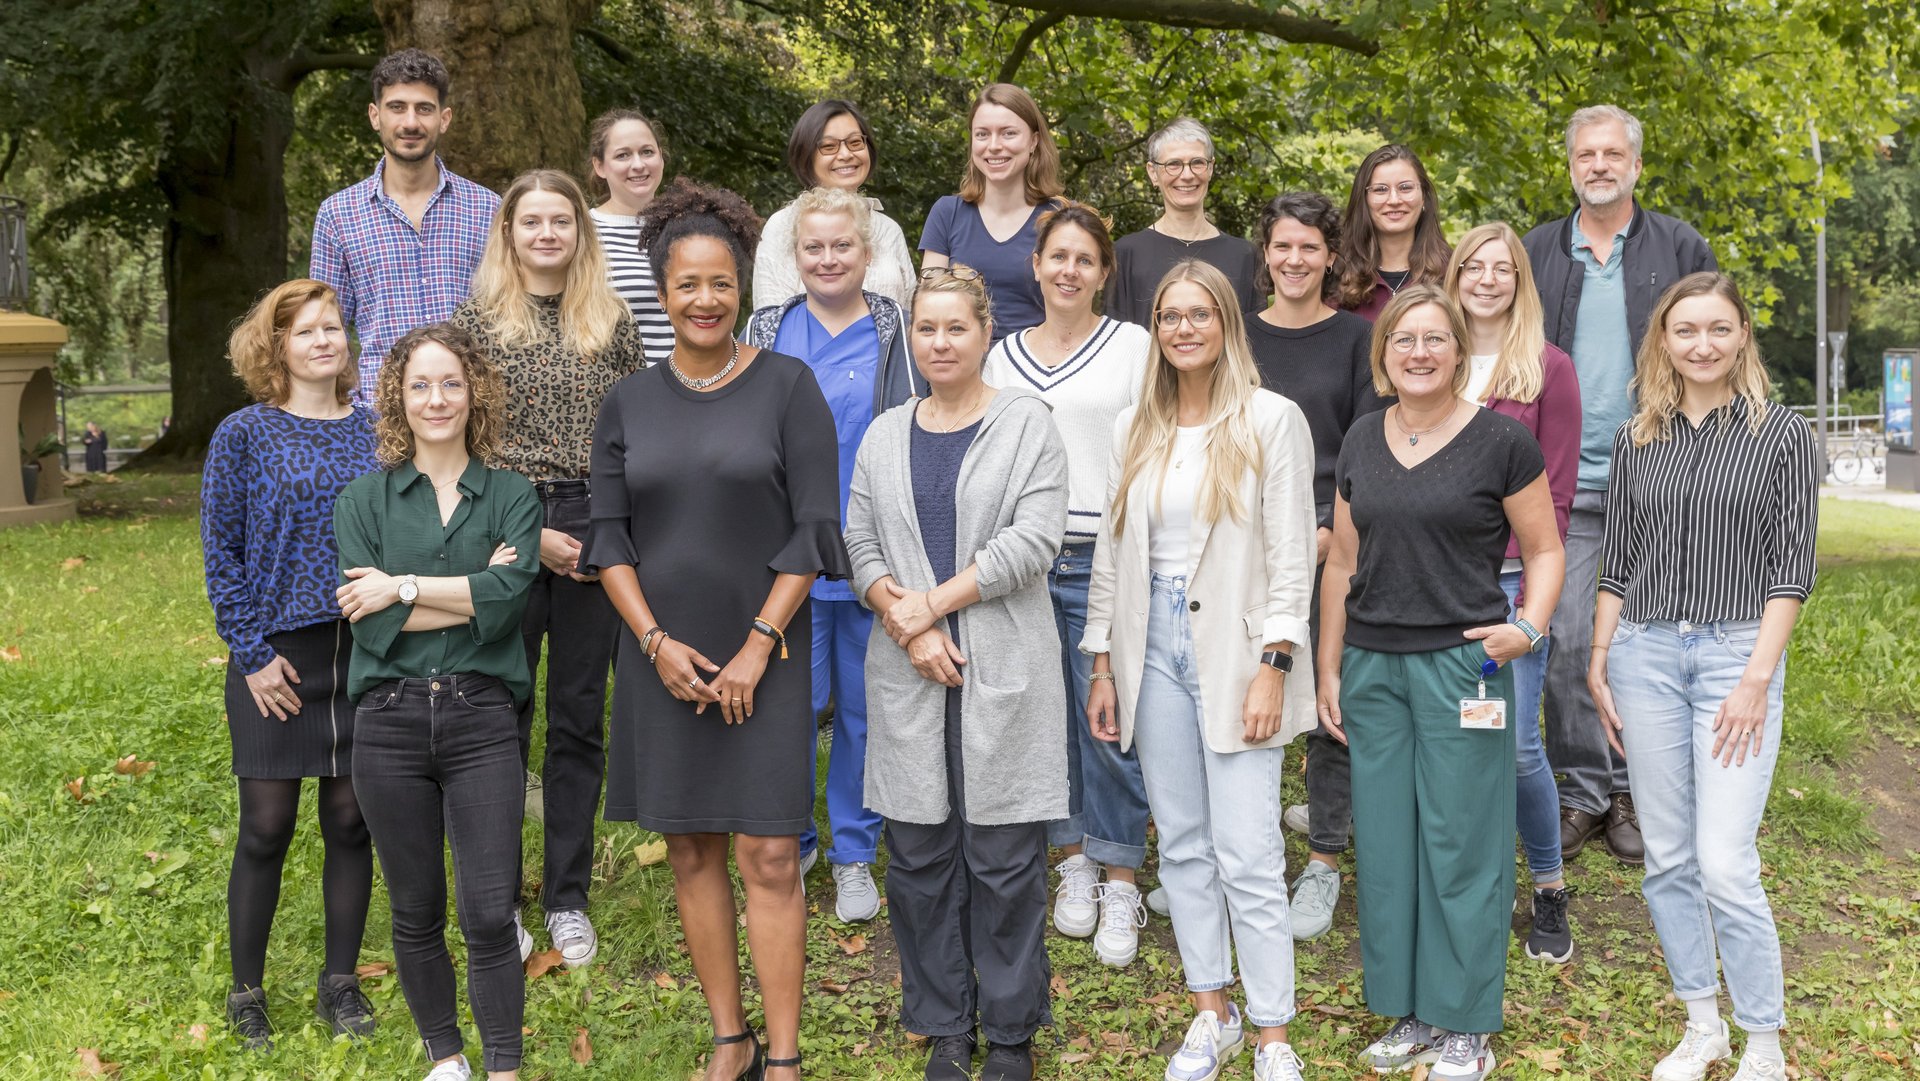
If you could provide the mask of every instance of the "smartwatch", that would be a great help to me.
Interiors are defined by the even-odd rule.
[[[1547,644],[1547,637],[1540,632],[1527,620],[1523,618],[1516,618],[1513,622],[1529,639],[1529,653],[1538,653]]]
[[[413,574],[407,574],[402,578],[398,587],[398,598],[400,602],[408,606],[413,606],[417,599],[418,593],[417,576]]]
[[[1261,653],[1260,662],[1283,673],[1290,673],[1293,666],[1293,658],[1290,653],[1273,650]]]

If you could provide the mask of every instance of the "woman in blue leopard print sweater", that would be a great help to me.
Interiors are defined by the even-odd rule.
[[[371,844],[350,779],[354,707],[347,695],[351,642],[335,597],[338,559],[333,526],[334,499],[350,480],[377,469],[372,413],[348,402],[357,378],[334,291],[319,281],[296,278],[264,296],[234,330],[228,347],[233,368],[257,402],[226,417],[214,434],[204,468],[202,518],[206,584],[219,635],[230,649],[224,697],[241,813],[228,895],[232,987],[226,1007],[237,1034],[252,1048],[266,1048],[271,1035],[262,988],[267,940],[280,889],[282,865],[294,832],[303,777],[318,777],[320,826],[324,844],[325,963],[318,976],[317,1011],[339,1033],[366,1035],[375,1025],[354,971],[370,901]]]

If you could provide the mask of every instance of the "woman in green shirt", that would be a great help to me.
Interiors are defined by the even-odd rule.
[[[484,1064],[490,1080],[518,1078],[525,990],[520,963],[530,942],[518,925],[515,898],[519,876],[522,803],[517,711],[532,689],[519,631],[538,560],[541,508],[530,483],[517,473],[488,468],[504,418],[504,385],[470,334],[444,322],[410,331],[397,342],[380,371],[376,393],[378,454],[386,469],[351,482],[334,506],[342,584],[336,592],[354,639],[349,692],[356,700],[353,782],[389,887],[395,952],[403,990],[433,1066],[426,1081],[465,1081],[470,1076],[457,1017],[453,968],[446,944],[444,845],[452,845],[456,900],[468,948],[469,999],[485,1048]]]

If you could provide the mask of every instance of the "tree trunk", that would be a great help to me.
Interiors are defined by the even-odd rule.
[[[454,118],[441,150],[452,171],[497,191],[504,190],[518,174],[533,168],[557,168],[578,175],[586,168],[585,111],[572,43],[576,31],[593,17],[594,0],[374,0],[389,50],[415,46],[437,55],[449,67]]]

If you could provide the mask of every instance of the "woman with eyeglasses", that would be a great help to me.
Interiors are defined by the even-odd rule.
[[[1465,316],[1470,337],[1467,399],[1519,421],[1531,432],[1543,451],[1558,537],[1565,542],[1578,469],[1582,419],[1578,380],[1569,356],[1544,339],[1542,306],[1519,235],[1503,221],[1472,228],[1461,240],[1448,271],[1445,288]],[[1531,900],[1532,924],[1525,947],[1527,956],[1552,963],[1565,963],[1574,950],[1563,878],[1557,786],[1543,745],[1540,723],[1541,701],[1552,640],[1513,660],[1517,762],[1517,824],[1533,881]],[[1517,537],[1509,542],[1501,572],[1501,585],[1515,614],[1524,601],[1522,565]]]
[[[446,945],[446,859],[452,853],[455,903],[467,949],[468,998],[484,1047],[484,1068],[492,1081],[516,1079],[522,1058],[524,983],[516,923],[523,805],[517,710],[531,696],[533,681],[521,640],[522,616],[538,567],[541,508],[529,482],[515,471],[489,468],[505,416],[506,390],[475,338],[444,322],[414,329],[397,341],[376,379],[378,456],[386,469],[357,479],[341,493],[333,514],[340,548],[338,602],[353,631],[350,692],[356,699],[353,782],[379,857],[390,899],[393,941],[401,986],[431,1065],[425,1081],[465,1081],[470,1076],[457,1011],[454,967]]]
[[[669,160],[663,132],[654,120],[634,108],[614,108],[597,117],[589,129],[589,185],[605,198],[589,214],[604,251],[611,287],[628,305],[650,363],[664,358],[673,347],[672,331],[658,296],[649,257],[638,246],[639,221],[657,194]]]
[[[1107,316],[1149,327],[1153,295],[1168,271],[1182,259],[1195,258],[1215,266],[1228,278],[1244,311],[1258,310],[1265,294],[1257,285],[1260,260],[1257,247],[1243,238],[1223,232],[1207,217],[1205,206],[1218,155],[1209,129],[1191,117],[1180,117],[1152,134],[1147,141],[1147,177],[1162,196],[1162,214],[1147,228],[1120,238],[1115,245],[1115,268],[1104,299]]]
[[[804,192],[817,188],[844,191],[858,196],[878,165],[878,146],[867,120],[852,102],[831,98],[808,107],[795,124],[788,142],[786,164]],[[800,220],[796,201],[774,212],[765,222],[754,261],[752,303],[756,309],[780,305],[805,291],[805,276],[797,260],[796,230]],[[864,290],[887,297],[904,310],[911,296],[916,281],[911,252],[899,224],[884,213],[879,199],[864,197],[870,206],[871,236]]]
[[[1368,1009],[1397,1021],[1361,1054],[1377,1073],[1428,1065],[1433,1079],[1477,1081],[1495,1066],[1490,1037],[1502,1027],[1505,963],[1513,890],[1515,740],[1511,662],[1543,642],[1562,584],[1564,561],[1540,445],[1522,423],[1466,400],[1468,331],[1463,314],[1439,286],[1415,285],[1395,296],[1375,326],[1370,359],[1377,392],[1398,402],[1354,422],[1336,465],[1335,537],[1323,573],[1318,665],[1321,725],[1349,745],[1354,803],[1359,925]],[[1512,622],[1498,576],[1510,536],[1518,536],[1525,602]]]
[[[1387,144],[1366,155],[1356,173],[1342,220],[1336,304],[1373,322],[1396,294],[1413,285],[1442,283],[1451,251],[1440,226],[1437,194],[1423,164],[1412,150],[1400,144]]]
[[[919,245],[924,270],[960,263],[978,271],[991,297],[993,341],[1040,323],[1046,314],[1031,266],[1037,220],[1062,195],[1058,150],[1044,116],[1029,92],[1014,84],[996,83],[984,87],[969,111],[970,152],[959,193],[941,197],[929,211]]]
[[[1109,507],[1096,546],[1083,648],[1094,656],[1088,715],[1091,734],[1137,753],[1158,832],[1161,875],[1196,1016],[1165,1070],[1166,1081],[1212,1081],[1243,1045],[1254,1027],[1254,1081],[1300,1081],[1303,1064],[1290,1045],[1288,1026],[1296,1014],[1294,958],[1279,802],[1285,744],[1313,725],[1313,676],[1305,663],[1314,561],[1313,452],[1307,423],[1296,404],[1260,387],[1233,286],[1210,264],[1190,259],[1174,266],[1155,293],[1153,342],[1139,402],[1115,419],[1108,474]],[[1231,1002],[1236,952],[1247,1011]]]

